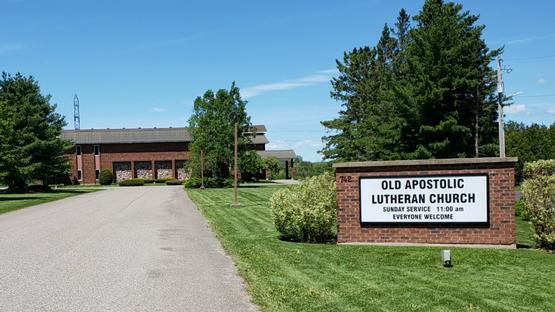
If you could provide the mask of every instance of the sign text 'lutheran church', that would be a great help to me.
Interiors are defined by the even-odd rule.
[[[360,177],[360,223],[480,223],[484,224],[488,223],[488,176],[483,174],[473,175],[420,176],[390,177]]]

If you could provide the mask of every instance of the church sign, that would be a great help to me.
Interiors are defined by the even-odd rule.
[[[488,186],[487,175],[461,175],[427,176],[381,177],[361,177],[359,181],[360,185],[360,217],[361,223],[465,223],[488,224]]]
[[[430,159],[424,160],[369,161],[356,162],[335,163],[337,202],[337,243],[356,243],[404,245],[425,244],[483,246],[491,246],[515,248],[516,242],[514,171],[515,158],[491,158]]]

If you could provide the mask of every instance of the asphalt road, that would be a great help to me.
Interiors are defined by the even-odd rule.
[[[205,221],[180,186],[115,188],[65,199],[0,215],[0,311],[249,311],[258,310],[250,302],[231,260],[224,252]]]

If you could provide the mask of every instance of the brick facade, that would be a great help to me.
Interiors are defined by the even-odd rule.
[[[370,162],[336,164],[337,201],[338,243],[406,243],[445,244],[472,244],[515,245],[515,217],[514,202],[515,198],[514,183],[514,159],[501,159],[485,158],[483,159],[416,161]],[[422,176],[445,175],[451,174],[488,174],[489,225],[437,224],[361,224],[360,220],[359,189],[359,177],[394,176]]]
[[[99,144],[100,170],[105,169],[115,171],[114,164],[119,167],[118,163],[127,163],[131,166],[128,172],[124,172],[120,173],[120,179],[125,179],[130,176],[135,177],[143,176],[148,174],[144,172],[145,162],[149,162],[152,173],[149,175],[155,178],[157,173],[166,177],[178,177],[178,168],[175,167],[176,161],[180,164],[189,159],[188,150],[188,143],[184,142],[179,142],[175,143],[142,143],[120,144]],[[94,144],[81,144],[82,162],[82,180],[78,182],[85,184],[94,184],[96,180],[94,152]],[[71,167],[70,179],[75,182],[78,181],[77,164],[77,157],[74,147],[66,152],[65,157],[69,160]],[[156,163],[162,163],[164,168],[160,168],[156,170]],[[133,166],[138,163],[137,171]],[[184,172],[179,175],[184,176]]]

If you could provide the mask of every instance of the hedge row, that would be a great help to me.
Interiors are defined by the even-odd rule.
[[[206,177],[208,178],[204,178],[204,187],[209,188],[223,188],[232,187],[233,185],[233,179],[229,178],[225,179],[221,178],[216,178]],[[185,188],[200,188],[202,184],[202,182],[200,178],[195,177],[191,177],[184,181]]]
[[[127,180],[119,181],[118,185],[123,186],[142,186],[146,184],[147,183],[164,183],[167,185],[181,185],[183,182],[179,180],[173,179],[131,179]],[[152,181],[154,182],[149,182]]]
[[[145,184],[143,179],[130,179],[128,180],[124,180],[119,182],[118,185],[121,186],[142,186]]]

